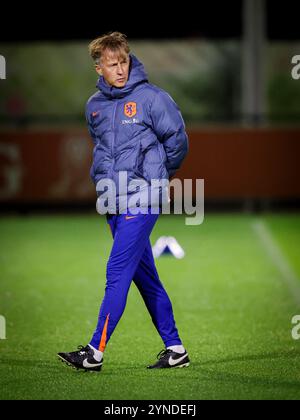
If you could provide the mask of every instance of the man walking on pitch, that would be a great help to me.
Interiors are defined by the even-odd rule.
[[[96,70],[100,77],[97,86],[99,91],[89,99],[86,109],[86,116],[90,133],[95,145],[91,176],[96,186],[104,179],[109,179],[119,186],[120,180],[119,175],[126,172],[128,182],[142,180],[146,185],[138,205],[134,208],[127,202],[127,207],[122,208],[124,202],[122,193],[116,194],[115,209],[110,211],[107,217],[114,240],[107,267],[105,296],[101,305],[97,328],[89,344],[85,347],[80,346],[76,352],[58,354],[63,361],[75,368],[90,371],[100,371],[103,363],[103,355],[109,340],[125,309],[128,292],[132,281],[136,284],[151,316],[153,322],[165,345],[165,349],[159,353],[157,362],[147,368],[168,368],[189,366],[189,356],[182,343],[177,330],[170,300],[159,278],[155,265],[149,237],[158,218],[158,214],[152,214],[148,200],[151,180],[168,180],[178,170],[188,151],[188,141],[182,116],[177,106],[170,96],[160,88],[150,84],[142,64],[130,51],[125,35],[115,32],[103,36],[93,41],[89,47],[90,54],[94,61]],[[125,193],[132,197],[135,195],[129,187]],[[97,188],[99,200],[105,193]],[[156,206],[161,207],[161,200]],[[136,212],[138,206],[142,211]]]

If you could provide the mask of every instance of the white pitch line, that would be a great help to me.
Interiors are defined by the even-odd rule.
[[[300,305],[300,281],[296,274],[282,252],[273,236],[271,232],[263,221],[257,221],[252,224],[252,226],[262,243],[273,263],[278,269],[281,274],[282,279],[288,288],[294,300],[299,307]]]

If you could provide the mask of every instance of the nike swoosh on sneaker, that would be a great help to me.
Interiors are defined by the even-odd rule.
[[[184,356],[180,357],[182,358],[176,359],[174,360],[172,357],[172,355],[169,360],[169,364],[170,366],[174,366],[176,365],[185,359],[188,355],[189,354],[185,353]]]
[[[86,368],[93,368],[97,367],[102,366],[102,363],[94,364],[90,364],[88,361],[88,359],[85,359],[83,362],[83,367]]]

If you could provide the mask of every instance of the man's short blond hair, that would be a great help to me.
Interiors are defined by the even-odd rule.
[[[94,60],[95,64],[99,64],[102,55],[105,50],[109,50],[114,52],[116,51],[120,51],[120,53],[125,51],[126,54],[129,54],[130,50],[126,35],[119,32],[111,32],[102,36],[92,41],[89,45],[89,53],[93,60]]]

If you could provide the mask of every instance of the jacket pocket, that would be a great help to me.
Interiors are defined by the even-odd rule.
[[[162,144],[159,141],[158,145],[158,149],[161,160],[161,162],[165,164],[167,160],[167,158],[165,150]]]
[[[166,154],[162,144],[158,141],[145,155],[143,163],[143,172],[145,175],[146,179],[150,182],[155,179],[156,180],[167,179],[169,178],[168,173],[166,167]]]
[[[135,171],[138,165],[138,161],[140,153],[140,145],[138,141],[133,147],[125,147],[124,149],[120,150],[116,158],[115,159],[114,166],[114,170],[117,171]]]

